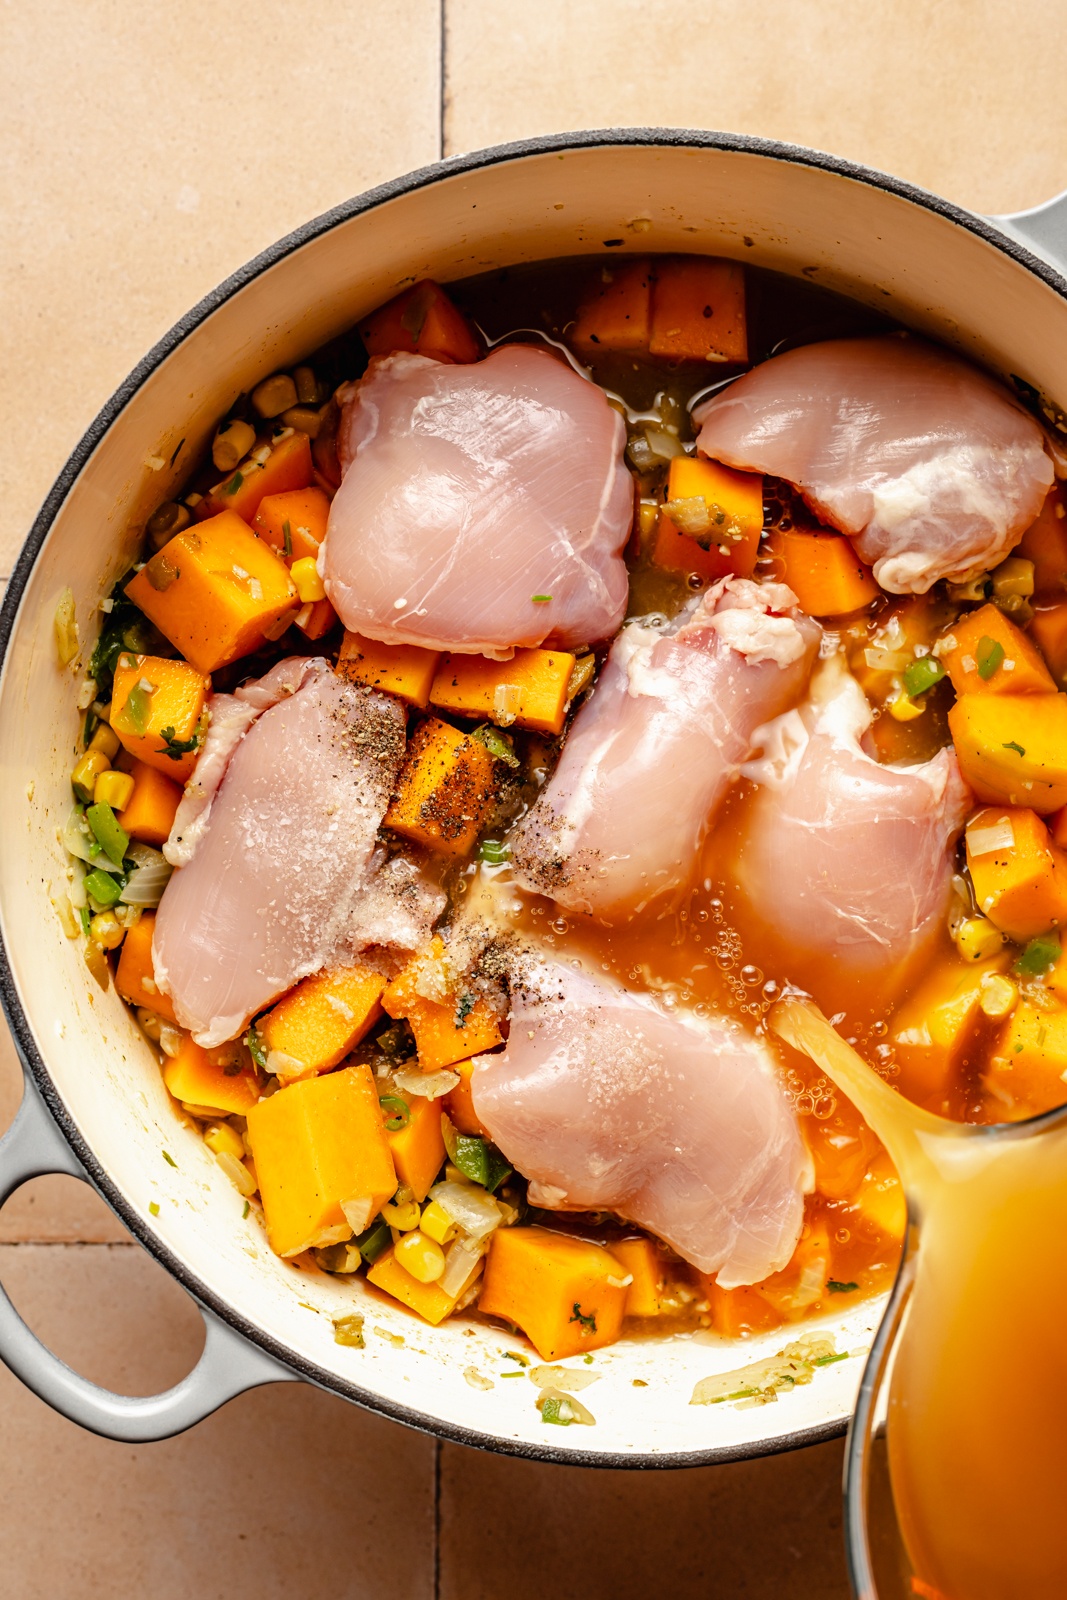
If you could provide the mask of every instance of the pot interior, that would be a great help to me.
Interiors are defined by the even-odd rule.
[[[948,212],[785,151],[624,141],[496,153],[485,163],[459,163],[375,197],[263,258],[209,309],[191,315],[90,438],[88,455],[58,505],[46,507],[7,599],[10,636],[0,684],[0,796],[8,824],[0,833],[0,917],[22,1045],[43,1064],[79,1140],[125,1220],[207,1301],[340,1392],[457,1437],[528,1453],[652,1463],[759,1453],[844,1425],[882,1305],[878,1300],[796,1331],[833,1334],[849,1356],[770,1407],[690,1406],[695,1381],[781,1349],[796,1335],[786,1328],[739,1346],[704,1335],[621,1341],[593,1358],[601,1380],[582,1396],[597,1418],[596,1428],[544,1428],[529,1381],[502,1381],[522,1343],[501,1330],[461,1321],[434,1330],[364,1287],[287,1267],[269,1252],[259,1223],[170,1100],[146,1043],[116,994],[96,987],[48,900],[64,888],[64,855],[55,836],[71,807],[69,778],[78,732],[73,692],[100,624],[99,603],[129,563],[146,517],[180,480],[235,396],[265,374],[313,350],[417,277],[453,280],[504,265],[583,253],[677,251],[731,256],[835,288],[959,348],[1003,375],[1018,374],[1056,399],[1067,370],[1067,312],[1058,290]],[[75,669],[58,669],[51,628],[56,601],[66,585],[73,589],[84,648]],[[331,1321],[356,1309],[365,1315],[365,1349],[338,1346]]]

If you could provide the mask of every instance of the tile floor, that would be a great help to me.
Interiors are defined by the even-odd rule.
[[[0,574],[7,572],[37,506],[80,432],[132,364],[191,303],[250,255],[305,218],[389,175],[450,153],[533,132],[614,124],[711,126],[789,138],[871,162],[990,212],[1035,204],[1067,183],[1067,117],[1058,46],[1067,43],[1067,13],[1053,0],[868,0],[660,0],[363,0],[322,11],[273,0],[235,9],[193,0],[167,7],[98,0],[8,0],[0,11],[0,476]],[[288,1385],[245,1396],[180,1440],[133,1450],[97,1439],[62,1421],[0,1369],[0,1593],[11,1600],[320,1600],[601,1599],[659,1595],[844,1600],[836,1445],[734,1467],[644,1475],[552,1469],[441,1446],[320,1394]],[[26,1317],[65,1358],[97,1380],[143,1394],[171,1383],[195,1361],[201,1333],[192,1306],[84,1186],[57,1178],[28,1185],[0,1214],[0,1275]],[[0,1128],[19,1101],[18,1066],[6,1037],[0,1043]]]

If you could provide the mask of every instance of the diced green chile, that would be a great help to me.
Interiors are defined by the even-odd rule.
[[[928,691],[945,677],[945,668],[939,660],[932,656],[925,656],[917,659],[908,665],[903,674],[903,682],[906,693],[913,698]]]
[[[1057,935],[1049,933],[1030,940],[1015,963],[1014,971],[1021,976],[1039,977],[1051,968],[1059,959],[1063,949]]]
[[[111,861],[117,865],[121,864],[129,848],[129,837],[119,824],[112,808],[105,803],[99,802],[87,807],[85,815],[90,828],[101,848]]]
[[[494,1192],[511,1172],[511,1168],[495,1145],[479,1137],[457,1133],[455,1140],[454,1164],[464,1176],[483,1187],[490,1193]]]
[[[374,1223],[353,1241],[368,1265],[373,1265],[391,1244],[392,1236],[388,1224],[379,1217]]]
[[[1005,653],[1002,645],[997,641],[987,636],[982,636],[978,642],[975,655],[976,669],[980,678],[984,681],[990,680],[1003,662]]]
[[[86,875],[84,882],[87,893],[100,905],[109,907],[117,903],[121,896],[122,886],[112,875],[100,869],[95,869]]]
[[[386,1129],[391,1132],[398,1132],[408,1125],[410,1121],[410,1109],[406,1101],[398,1095],[387,1094],[378,1097],[382,1110],[386,1113],[385,1124]]]

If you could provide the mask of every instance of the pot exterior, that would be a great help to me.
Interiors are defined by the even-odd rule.
[[[46,506],[18,563],[0,622],[4,658],[0,687],[0,928],[6,961],[5,1004],[22,1051],[61,1128],[122,1221],[218,1316],[310,1379],[386,1414],[466,1442],[522,1454],[619,1466],[676,1465],[771,1452],[844,1430],[882,1301],[796,1330],[831,1334],[850,1356],[770,1408],[692,1407],[688,1399],[698,1379],[780,1350],[794,1335],[785,1329],[738,1347],[703,1337],[623,1341],[595,1356],[600,1381],[584,1394],[597,1427],[545,1430],[529,1381],[499,1381],[521,1343],[483,1324],[428,1328],[366,1288],[283,1266],[199,1136],[177,1116],[146,1043],[116,994],[97,989],[48,900],[64,892],[64,857],[55,835],[70,809],[69,775],[78,734],[72,671],[57,668],[51,622],[61,590],[72,588],[86,657],[100,622],[99,603],[133,558],[147,515],[178,484],[236,394],[342,331],[405,284],[425,275],[446,281],[512,263],[585,253],[674,251],[731,256],[841,290],[1058,399],[1067,395],[1067,284],[978,221],[903,186],[803,151],[721,136],[651,132],[548,139],[442,164],[339,209],[267,253],[196,309],[140,366],[83,441]],[[365,1315],[365,1349],[337,1345],[332,1320],[359,1309]]]

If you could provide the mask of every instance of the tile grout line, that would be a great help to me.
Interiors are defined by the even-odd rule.
[[[434,1456],[433,1550],[433,1600],[440,1600],[441,1590],[440,1583],[441,1579],[440,1518],[442,1441],[436,1437]]]

